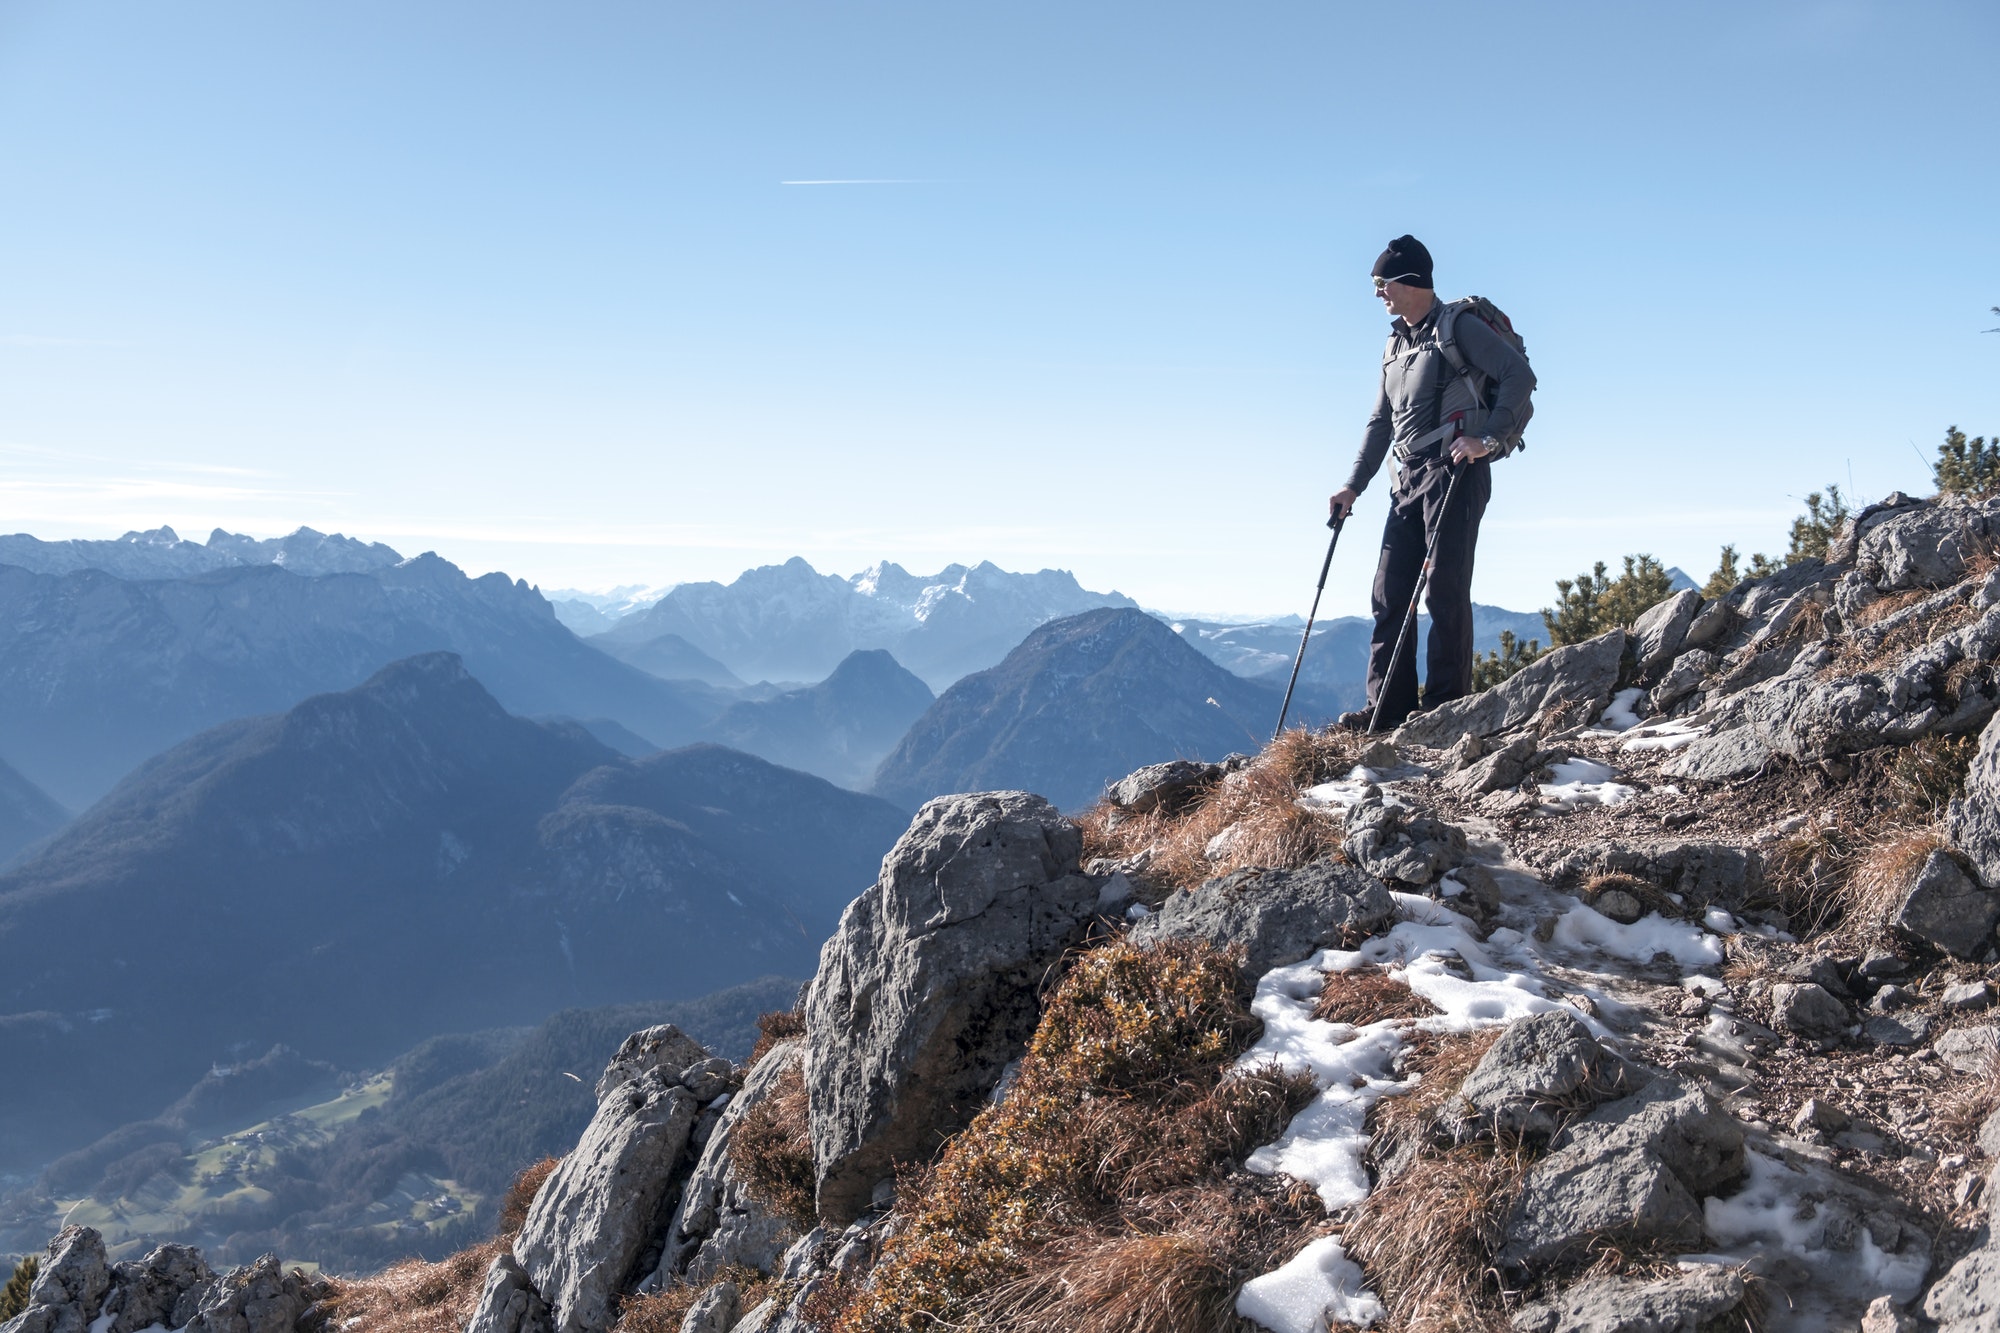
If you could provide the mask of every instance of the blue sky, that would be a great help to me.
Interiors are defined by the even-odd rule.
[[[1722,542],[1775,551],[1808,489],[1917,490],[1945,425],[2000,432],[2000,229],[1995,100],[2000,7],[1970,4],[1487,5],[891,3],[0,3],[0,530],[96,537],[159,524],[270,535],[310,523],[562,587],[717,578],[795,554],[844,574],[886,557],[918,570],[988,557],[1009,568],[1063,567],[1160,608],[1267,613],[1304,610],[1325,544],[1324,499],[1344,475],[1373,393],[1384,322],[1366,273],[1387,238],[1412,230],[1433,249],[1442,294],[1486,293],[1514,314],[1543,382],[1529,450],[1497,472],[1474,596],[1525,609],[1548,601],[1552,579],[1642,549],[1703,577]],[[1366,494],[1327,592],[1330,611],[1362,608],[1387,479]]]

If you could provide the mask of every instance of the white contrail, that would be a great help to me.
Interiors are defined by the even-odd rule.
[[[924,179],[904,178],[850,178],[848,179],[817,179],[783,180],[778,183],[785,186],[872,185],[930,183]]]

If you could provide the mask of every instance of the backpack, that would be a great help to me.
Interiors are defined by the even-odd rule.
[[[1479,296],[1469,296],[1445,304],[1438,321],[1436,337],[1439,346],[1478,408],[1485,411],[1490,378],[1470,364],[1456,344],[1455,325],[1460,316],[1470,314],[1480,319],[1526,359],[1525,342],[1515,330],[1508,316],[1489,300]],[[1513,433],[1500,439],[1502,456],[1526,446],[1522,434],[1534,411],[1531,397],[1520,406]]]

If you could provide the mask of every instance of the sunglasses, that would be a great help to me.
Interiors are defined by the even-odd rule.
[[[1379,294],[1383,293],[1390,282],[1401,282],[1407,279],[1417,277],[1415,273],[1407,273],[1391,278],[1376,277],[1372,279],[1375,293]]]

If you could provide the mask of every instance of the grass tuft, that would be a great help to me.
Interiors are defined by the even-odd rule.
[[[783,1041],[804,1036],[806,1024],[804,1014],[797,1008],[790,1011],[775,1011],[760,1015],[757,1020],[759,1035],[745,1067],[754,1068],[772,1047]]]
[[[1346,1251],[1361,1262],[1391,1315],[1385,1327],[1393,1333],[1497,1333],[1510,1327],[1502,1304],[1503,1286],[1492,1259],[1504,1240],[1504,1221],[1518,1196],[1529,1163],[1524,1153],[1498,1145],[1469,1145],[1418,1158],[1408,1168],[1378,1186],[1342,1237]]]
[[[1344,971],[1327,973],[1312,1016],[1318,1020],[1359,1026],[1384,1020],[1426,1017],[1439,1012],[1436,1007],[1412,992],[1404,982],[1397,980],[1381,967],[1370,964]]]
[[[1158,1279],[1156,1261],[1205,1240],[1162,1214],[1161,1196],[1190,1187],[1215,1186],[1249,1148],[1274,1136],[1312,1096],[1312,1080],[1267,1068],[1224,1077],[1225,1070],[1260,1028],[1239,995],[1236,960],[1202,941],[1168,941],[1143,949],[1120,940],[1081,958],[1055,990],[1008,1095],[950,1143],[935,1166],[907,1180],[898,1194],[911,1200],[908,1221],[886,1243],[870,1283],[835,1321],[836,1333],[913,1333],[958,1325],[979,1326],[989,1304],[1008,1320],[1025,1319],[1066,1282],[1083,1282],[1088,1255]],[[1196,1329],[1212,1286],[1193,1272],[1124,1304],[1103,1293],[1104,1309],[1151,1320],[1154,1300],[1192,1321],[1158,1326]],[[1062,1327],[1091,1327],[1064,1317]]]
[[[803,1080],[802,1061],[795,1058],[784,1068],[766,1096],[744,1110],[733,1129],[727,1151],[731,1163],[751,1194],[804,1233],[816,1225],[816,1179],[810,1131],[808,1094]]]
[[[537,1194],[562,1160],[551,1155],[531,1165],[520,1173],[503,1196],[498,1221],[498,1233],[501,1238],[510,1239],[519,1233]]]
[[[505,1238],[496,1237],[433,1264],[419,1259],[402,1262],[362,1280],[335,1280],[326,1307],[330,1314],[329,1326],[364,1330],[368,1333],[456,1333],[467,1326],[476,1311],[489,1267],[509,1245]]]
[[[1932,826],[1888,830],[1856,854],[1841,887],[1841,901],[1846,923],[1858,934],[1880,935],[1929,854],[1946,845],[1939,829]]]
[[[1300,805],[1299,794],[1308,787],[1348,772],[1359,754],[1361,738],[1346,732],[1316,733],[1300,728],[1285,732],[1246,767],[1224,777],[1190,806],[1170,816],[1157,811],[1141,816],[1123,816],[1102,802],[1080,818],[1086,859],[1098,856],[1121,860],[1150,852],[1143,877],[1164,888],[1190,888],[1243,867],[1292,869],[1338,852],[1342,834],[1337,819]],[[1232,834],[1215,860],[1206,855],[1211,841],[1227,830]]]
[[[689,1311],[698,1299],[710,1289],[724,1282],[733,1282],[738,1289],[740,1310],[747,1313],[763,1299],[773,1284],[770,1276],[747,1266],[731,1265],[721,1268],[700,1286],[681,1283],[662,1291],[627,1298],[620,1305],[611,1333],[678,1333]]]

